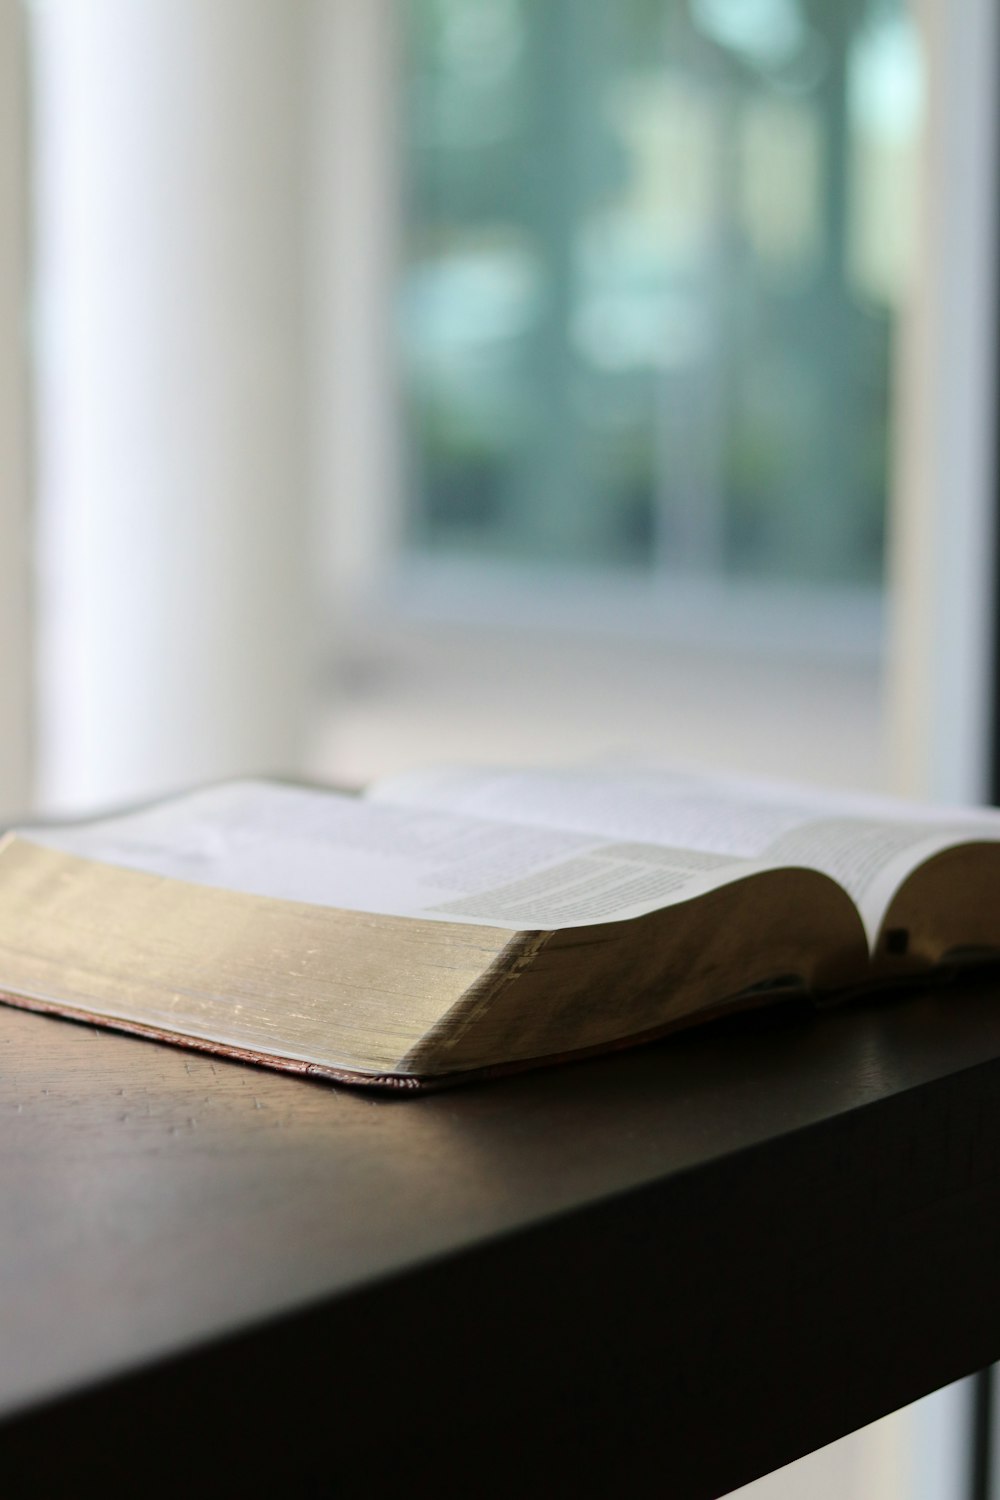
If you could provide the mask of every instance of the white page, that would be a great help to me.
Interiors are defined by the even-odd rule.
[[[23,829],[20,837],[68,853],[169,878],[270,897],[376,913],[524,929],[576,926],[632,917],[690,897],[753,871],[753,862],[728,855],[669,850],[568,831],[367,801],[331,793],[252,780],[213,787],[137,812],[85,824]]]
[[[835,793],[788,784],[628,766],[517,770],[448,767],[408,773],[380,782],[367,793],[370,800],[530,823],[609,837],[691,848],[722,856],[753,859],[771,866],[804,865],[831,875],[848,890],[860,910],[870,942],[874,943],[891,896],[909,872],[938,851],[971,840],[1000,840],[1000,815],[993,810],[926,807],[893,799]]]

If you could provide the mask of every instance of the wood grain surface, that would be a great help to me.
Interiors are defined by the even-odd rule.
[[[1000,1356],[1000,1312],[992,1291],[1000,1245],[1000,986],[985,983],[817,1015],[793,1010],[715,1025],[639,1051],[427,1097],[395,1099],[291,1078],[0,1006],[0,1472],[19,1481],[12,1493],[56,1493],[82,1471],[98,1476],[108,1493],[127,1493],[151,1444],[159,1453],[144,1492],[174,1489],[207,1434],[216,1456],[204,1484],[214,1494],[320,1481],[347,1495],[436,1473],[438,1493],[460,1493],[470,1464],[508,1491],[596,1493],[651,1480],[670,1496],[713,1496]]]

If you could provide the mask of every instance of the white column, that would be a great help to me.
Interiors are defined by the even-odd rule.
[[[41,344],[38,426],[41,539],[41,792],[48,807],[91,807],[242,772],[294,771],[300,762],[305,689],[302,411],[303,135],[307,0],[40,0],[33,11],[37,131],[37,241]]]
[[[897,784],[901,791],[953,800],[974,799],[985,795],[992,689],[993,573],[997,492],[997,279],[1000,248],[997,231],[1000,16],[995,0],[920,0],[913,6],[922,30],[927,92],[922,207],[917,239],[917,279],[899,350],[896,477],[891,514],[889,705]]]
[[[28,425],[25,358],[27,201],[24,161],[26,151],[24,61],[21,8],[17,0],[0,0],[0,822],[28,811],[31,797],[31,772],[28,491]]]

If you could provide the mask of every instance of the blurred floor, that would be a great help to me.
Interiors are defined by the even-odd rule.
[[[889,777],[882,742],[881,672],[876,660],[856,652],[848,659],[797,658],[792,641],[778,654],[649,641],[589,640],[577,634],[422,623],[381,624],[357,631],[345,646],[323,699],[309,760],[310,775],[356,784],[404,768],[441,760],[517,764],[636,752],[681,762],[874,790],[887,790]]]

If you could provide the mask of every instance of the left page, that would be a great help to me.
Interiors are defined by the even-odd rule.
[[[631,918],[691,898],[754,873],[761,865],[737,853],[676,849],[589,833],[373,801],[312,789],[248,780],[215,786],[124,815],[87,823],[19,829],[17,837],[77,856],[185,882],[309,904],[381,914],[523,930],[550,930]]]

